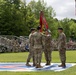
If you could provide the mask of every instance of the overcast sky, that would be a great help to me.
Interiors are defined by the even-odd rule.
[[[61,19],[68,17],[66,18],[72,18],[76,19],[75,12],[75,0],[45,0],[43,1],[47,2],[48,7],[49,6],[52,6],[56,13],[56,18]],[[32,0],[26,0],[27,4],[28,3]],[[39,0],[35,0],[37,1]]]

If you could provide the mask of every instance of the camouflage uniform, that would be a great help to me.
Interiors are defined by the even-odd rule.
[[[13,49],[12,47],[13,52],[19,52],[20,51],[20,47],[18,42],[16,38],[16,41],[14,38],[12,41]]]
[[[44,52],[46,61],[46,65],[50,65],[51,59],[52,47],[52,42],[51,44],[52,38],[51,40],[51,35],[50,34],[48,35],[44,35]]]
[[[64,33],[62,33],[64,32],[60,33],[58,40],[58,47],[60,58],[60,59],[63,65],[66,61],[66,37]]]
[[[34,52],[32,44],[31,45],[32,39],[32,34],[33,36],[32,32],[29,36],[29,54],[27,60],[27,65],[28,65],[32,57],[33,59],[33,65],[35,65],[34,58]]]
[[[38,66],[39,68],[40,66],[42,55],[43,49],[42,48],[43,44],[42,43],[42,34],[40,32],[36,32],[33,34],[32,45],[34,49],[35,62],[37,68],[37,64]]]

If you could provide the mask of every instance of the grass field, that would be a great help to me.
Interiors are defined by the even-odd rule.
[[[66,70],[67,71],[58,72],[48,71],[44,72],[46,71],[38,72],[0,72],[0,75],[76,75],[76,66],[75,66],[71,68]],[[25,53],[10,53],[0,54],[0,62],[26,62],[27,56],[28,56],[28,52],[23,52]],[[72,63],[76,63],[76,51],[67,51],[67,64],[68,62]],[[58,51],[53,51],[52,56],[52,62],[57,62],[55,63],[60,62],[59,57]],[[42,63],[43,62],[45,62],[44,55],[43,53]],[[32,62],[32,61],[31,60],[31,62]]]

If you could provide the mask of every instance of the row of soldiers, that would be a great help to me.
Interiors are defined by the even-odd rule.
[[[31,29],[31,34],[29,36],[29,40],[30,46],[29,47],[30,51],[28,56],[26,64],[28,66],[32,66],[29,64],[31,57],[33,60],[33,66],[35,66],[37,68],[42,68],[41,64],[42,54],[44,51],[46,63],[45,65],[51,65],[51,57],[53,45],[52,44],[52,38],[50,32],[47,30],[44,31],[44,34],[40,32],[41,27],[39,26],[38,25],[37,30],[36,32],[35,29]],[[63,32],[63,28],[58,28],[59,35],[58,42],[57,43],[60,57],[61,61],[62,64],[58,66],[61,67],[65,68],[66,66],[65,61],[66,63],[66,37],[64,33]]]
[[[2,37],[2,36],[0,36],[0,46],[2,46],[0,47],[0,52],[2,52],[2,48],[1,47],[2,47],[7,49],[4,50],[4,52],[22,52],[22,51],[25,51],[25,45],[26,45],[26,43],[29,43],[27,42],[28,41],[27,39],[25,40],[25,38],[24,37],[20,37],[18,38],[18,37],[14,36],[10,39],[6,37]],[[26,41],[27,40],[27,41]]]

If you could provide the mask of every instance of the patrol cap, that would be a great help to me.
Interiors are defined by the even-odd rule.
[[[30,30],[31,32],[35,30],[35,28],[31,28]]]
[[[62,30],[64,29],[60,27],[59,29],[58,27],[58,30]]]
[[[37,30],[40,30],[42,28],[39,26],[38,25]]]

